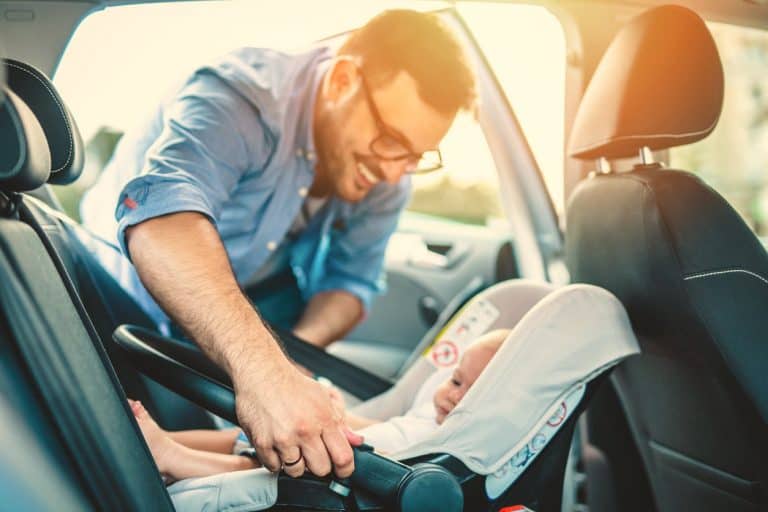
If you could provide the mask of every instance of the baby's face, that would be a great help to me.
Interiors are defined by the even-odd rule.
[[[464,354],[450,378],[443,382],[435,393],[433,401],[437,414],[436,420],[438,424],[442,424],[445,418],[456,406],[479,376],[492,357],[495,351],[481,345],[472,345]]]

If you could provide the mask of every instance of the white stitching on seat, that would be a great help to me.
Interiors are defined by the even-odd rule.
[[[695,274],[685,277],[684,280],[689,280],[708,277],[732,273],[744,273],[756,278],[768,285],[768,279],[760,275],[750,271],[742,269],[731,269],[729,270],[725,270],[708,272]]]
[[[57,96],[53,92],[45,81],[44,81],[38,76],[29,70],[14,63],[6,61],[5,64],[10,67],[18,69],[28,74],[33,77],[44,86],[56,103],[59,109],[67,129],[66,130],[69,142],[68,158],[62,166],[57,169],[51,170],[52,175],[53,174],[60,171],[66,167],[71,161],[73,154],[73,148],[74,144],[72,135],[68,120],[64,109]]]

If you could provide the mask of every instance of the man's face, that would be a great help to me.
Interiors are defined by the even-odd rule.
[[[450,378],[443,382],[438,388],[433,398],[433,403],[437,412],[436,422],[441,425],[446,417],[456,406],[476,380],[496,352],[483,344],[475,344],[467,349]]]
[[[415,80],[407,73],[401,72],[382,85],[372,86],[365,92],[365,79],[355,65],[348,61],[342,61],[331,68],[326,76],[315,113],[315,140],[319,158],[313,188],[313,195],[333,194],[352,203],[363,199],[374,186],[383,181],[394,184],[415,164],[414,158],[388,159],[375,155],[371,147],[372,142],[383,135],[393,135],[404,143],[414,155],[435,149],[449,128],[455,115],[448,115],[437,111],[419,97]],[[396,156],[404,152],[394,151],[384,156]],[[387,144],[373,146],[387,150]]]

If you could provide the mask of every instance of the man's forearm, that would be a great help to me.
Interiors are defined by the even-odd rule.
[[[134,263],[144,284],[159,304],[231,377],[235,392],[237,417],[242,428],[251,441],[262,464],[271,471],[284,470],[289,476],[300,477],[306,469],[319,476],[327,475],[333,468],[340,478],[348,477],[354,469],[354,457],[349,443],[361,441],[344,427],[342,415],[334,409],[325,389],[317,382],[301,374],[290,364],[271,334],[240,290],[217,232],[208,219],[198,213],[178,213],[142,222],[127,233],[127,244]]]
[[[126,230],[127,244],[133,262],[144,285],[167,314],[215,361],[233,377],[238,371],[240,361],[262,361],[265,365],[282,363],[285,359],[271,334],[241,291],[236,281],[223,245],[215,228],[206,217],[198,213],[184,212],[151,219]]]
[[[324,347],[344,336],[362,320],[364,311],[361,301],[355,296],[348,292],[340,290],[333,290],[319,293],[310,300],[300,320],[294,329],[294,333],[299,337],[315,345]]]

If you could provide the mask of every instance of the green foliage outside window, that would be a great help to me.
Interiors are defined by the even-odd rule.
[[[768,237],[768,79],[768,31],[718,24],[710,24],[711,29],[719,50],[725,71],[725,95],[723,111],[717,127],[710,136],[698,143],[671,151],[671,165],[676,168],[691,170],[700,176],[727,199],[760,237]]]

